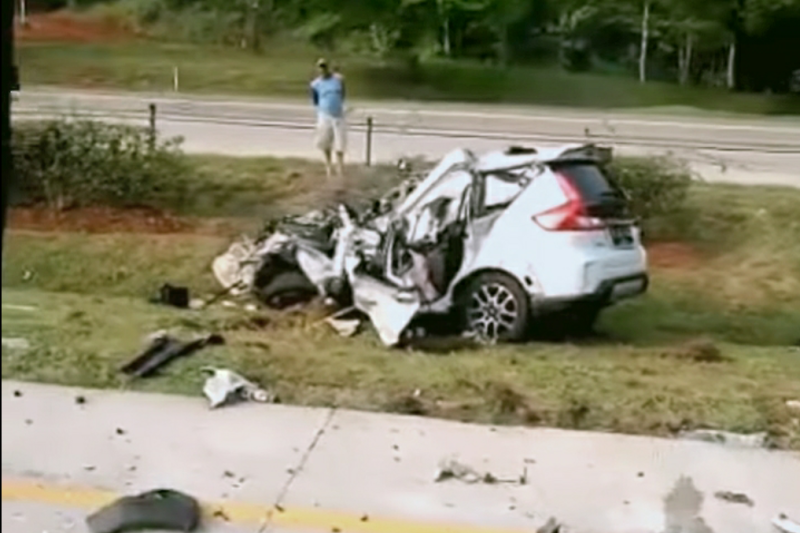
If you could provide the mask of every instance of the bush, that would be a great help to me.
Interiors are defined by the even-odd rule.
[[[667,156],[659,157],[617,157],[610,163],[609,168],[616,181],[629,195],[633,214],[646,223],[649,220],[675,213],[683,209],[694,177],[687,164],[680,160]]]
[[[17,181],[13,200],[15,204],[42,205],[59,210],[77,207],[99,206],[124,207],[159,207],[176,205],[185,197],[191,167],[179,147],[180,139],[159,140],[150,138],[149,132],[143,128],[88,121],[57,120],[45,122],[29,122],[15,125],[13,133],[13,154]]]

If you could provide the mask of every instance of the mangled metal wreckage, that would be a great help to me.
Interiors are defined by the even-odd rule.
[[[591,326],[601,309],[617,301],[645,292],[648,282],[646,257],[637,225],[629,216],[626,197],[605,170],[611,150],[590,145],[569,145],[556,148],[511,148],[477,157],[470,150],[456,149],[443,158],[424,179],[409,179],[361,213],[342,203],[335,212],[315,212],[285,219],[271,232],[258,239],[236,242],[214,262],[213,270],[220,283],[235,293],[253,293],[268,305],[279,308],[321,295],[366,313],[385,345],[398,345],[415,317],[423,315],[456,315],[462,330],[491,341],[521,340],[532,318],[570,308],[585,326]]]

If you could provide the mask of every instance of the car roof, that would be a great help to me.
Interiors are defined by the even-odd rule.
[[[573,160],[602,162],[611,157],[611,149],[599,147],[593,144],[582,143],[574,143],[551,147],[510,147],[503,150],[492,151],[482,155],[474,165],[475,170],[484,173],[507,171],[534,165]]]

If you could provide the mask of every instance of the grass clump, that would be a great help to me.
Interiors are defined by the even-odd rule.
[[[178,205],[183,199],[187,190],[191,167],[179,148],[179,139],[161,140],[143,128],[83,120],[56,120],[44,122],[28,122],[16,125],[13,131],[13,153],[17,186],[15,204],[44,205],[54,210],[96,206],[127,207]]]

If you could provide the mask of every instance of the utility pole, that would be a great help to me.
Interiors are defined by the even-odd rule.
[[[2,165],[2,211],[0,222],[0,251],[4,250],[4,238],[6,226],[6,219],[9,197],[14,179],[14,172],[11,147],[11,116],[10,112],[11,96],[11,91],[18,89],[18,78],[16,66],[14,62],[13,41],[14,1],[3,1],[2,6],[2,52],[1,56],[2,66],[2,92],[0,104],[0,111],[2,111],[2,124],[0,154]]]

